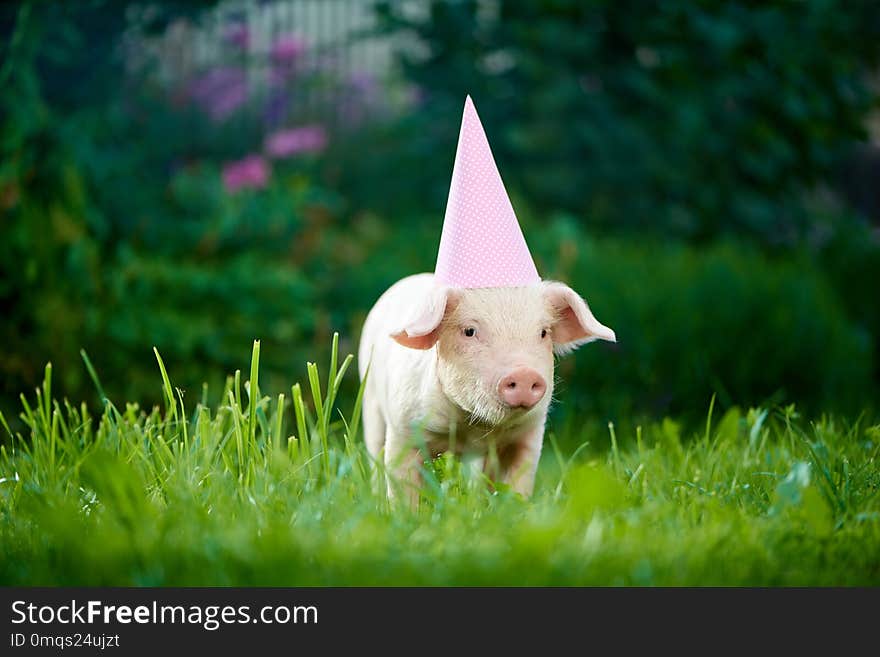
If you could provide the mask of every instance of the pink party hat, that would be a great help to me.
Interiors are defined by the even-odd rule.
[[[484,131],[471,98],[466,99],[435,271],[435,281],[442,285],[464,288],[523,286],[539,282],[540,279],[495,162]]]

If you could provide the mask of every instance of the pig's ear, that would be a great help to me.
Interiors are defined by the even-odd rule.
[[[411,317],[398,329],[391,333],[391,337],[401,345],[409,348],[425,350],[431,348],[438,341],[443,318],[453,309],[458,297],[453,289],[443,286],[434,287],[420,305],[413,309]]]
[[[594,316],[586,302],[568,286],[557,282],[545,282],[545,296],[555,317],[555,321],[552,327],[552,336],[554,344],[554,350],[559,354],[568,353],[583,344],[598,339],[616,342],[616,336],[614,331],[600,323]]]

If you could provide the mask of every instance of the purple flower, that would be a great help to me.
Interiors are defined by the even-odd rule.
[[[264,146],[266,152],[270,157],[278,159],[291,157],[299,153],[323,151],[327,142],[326,132],[321,125],[308,125],[300,127],[277,131],[266,138]]]
[[[241,160],[226,163],[223,167],[222,175],[224,187],[228,193],[235,193],[242,189],[254,189],[263,188],[267,185],[270,172],[269,164],[261,155],[253,154]]]
[[[293,34],[280,35],[271,46],[271,56],[275,61],[282,62],[291,62],[298,58],[307,48],[305,41]]]
[[[224,39],[229,43],[243,50],[249,49],[250,41],[250,31],[247,25],[241,22],[236,22],[229,25],[224,32]]]
[[[369,114],[377,108],[379,100],[379,86],[374,76],[367,72],[359,71],[350,75],[347,81],[349,91],[342,97],[338,107],[338,113],[343,122],[350,128],[356,128],[367,118]]]
[[[231,115],[247,101],[248,95],[247,81],[245,72],[242,68],[229,66],[215,68],[191,82],[188,91],[189,97],[216,122],[223,121]]]
[[[295,71],[293,66],[286,63],[277,62],[273,62],[268,71],[268,82],[271,88],[286,90],[289,83]]]
[[[283,90],[275,90],[270,93],[266,101],[263,116],[264,121],[267,126],[274,129],[282,125],[289,109],[289,95]]]
[[[368,72],[362,71],[356,71],[350,75],[349,81],[352,90],[365,96],[374,96],[378,89],[377,81],[374,76]]]
[[[211,100],[213,101],[208,108],[208,115],[216,122],[221,122],[230,116],[247,101],[248,94],[246,86],[244,83],[225,89]]]
[[[274,88],[286,88],[293,77],[301,67],[299,60],[300,56],[306,51],[307,46],[305,41],[293,35],[282,35],[275,40],[270,49],[271,64],[268,73],[268,84]]]

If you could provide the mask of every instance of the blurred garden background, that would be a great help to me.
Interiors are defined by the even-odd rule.
[[[618,345],[591,345],[561,362],[557,417],[704,416],[713,394],[721,407],[795,403],[808,415],[874,408],[880,381],[880,3],[831,0],[751,2],[593,0],[381,2],[362,0],[8,2],[0,8],[0,411],[15,419],[19,394],[38,386],[47,360],[52,362],[57,392],[73,399],[99,400],[79,354],[85,348],[112,400],[157,404],[163,395],[152,347],[156,346],[188,403],[220,393],[226,374],[247,367],[254,338],[262,339],[261,387],[271,393],[305,377],[305,361],[326,360],[333,331],[341,333],[341,353],[353,353],[365,313],[385,287],[406,274],[433,269],[465,94],[473,96],[542,277],[565,280],[587,298],[600,320],[617,330]]]

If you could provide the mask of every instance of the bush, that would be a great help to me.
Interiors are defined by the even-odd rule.
[[[852,411],[873,398],[871,336],[852,321],[837,295],[807,258],[774,260],[740,244],[728,243],[701,249],[646,241],[636,244],[607,240],[594,241],[577,232],[574,221],[562,219],[534,234],[533,248],[543,263],[544,276],[565,279],[587,299],[599,319],[617,331],[618,345],[590,344],[560,364],[562,406],[604,413],[645,410],[656,414],[705,410],[713,393],[724,404],[755,404],[771,399],[780,403],[796,402],[813,410],[838,408]]]
[[[354,81],[333,78],[334,69],[301,70],[291,62],[302,46],[280,34],[263,69],[273,84],[255,88],[244,84],[246,64],[257,57],[232,47],[223,48],[233,61],[216,63],[173,84],[164,79],[149,52],[149,39],[170,25],[198,21],[213,2],[167,3],[147,11],[137,3],[97,2],[83,4],[30,3],[0,7],[0,32],[11,36],[3,45],[4,80],[12,91],[0,98],[0,206],[4,214],[4,238],[0,244],[0,304],[9,309],[0,328],[0,406],[33,384],[47,359],[54,361],[64,392],[78,396],[89,383],[78,357],[81,346],[88,351],[116,400],[123,396],[154,400],[152,344],[181,369],[181,387],[198,391],[203,380],[218,381],[247,355],[251,338],[261,336],[277,360],[268,373],[286,373],[304,358],[310,336],[330,331],[330,319],[313,298],[347,253],[337,248],[341,199],[314,179],[314,159],[330,138],[322,124],[301,125],[295,102],[304,85],[352,85]],[[349,93],[345,110],[365,120],[367,99]],[[282,38],[287,39],[284,53],[274,48]],[[293,341],[302,351],[284,349]]]
[[[878,293],[877,286],[880,279],[880,232],[852,216],[845,225],[839,225],[827,241],[817,248],[817,261],[840,297],[843,305],[855,326],[872,338],[875,354],[880,353],[880,305],[876,301]],[[880,359],[874,359],[874,381],[880,383]]]

